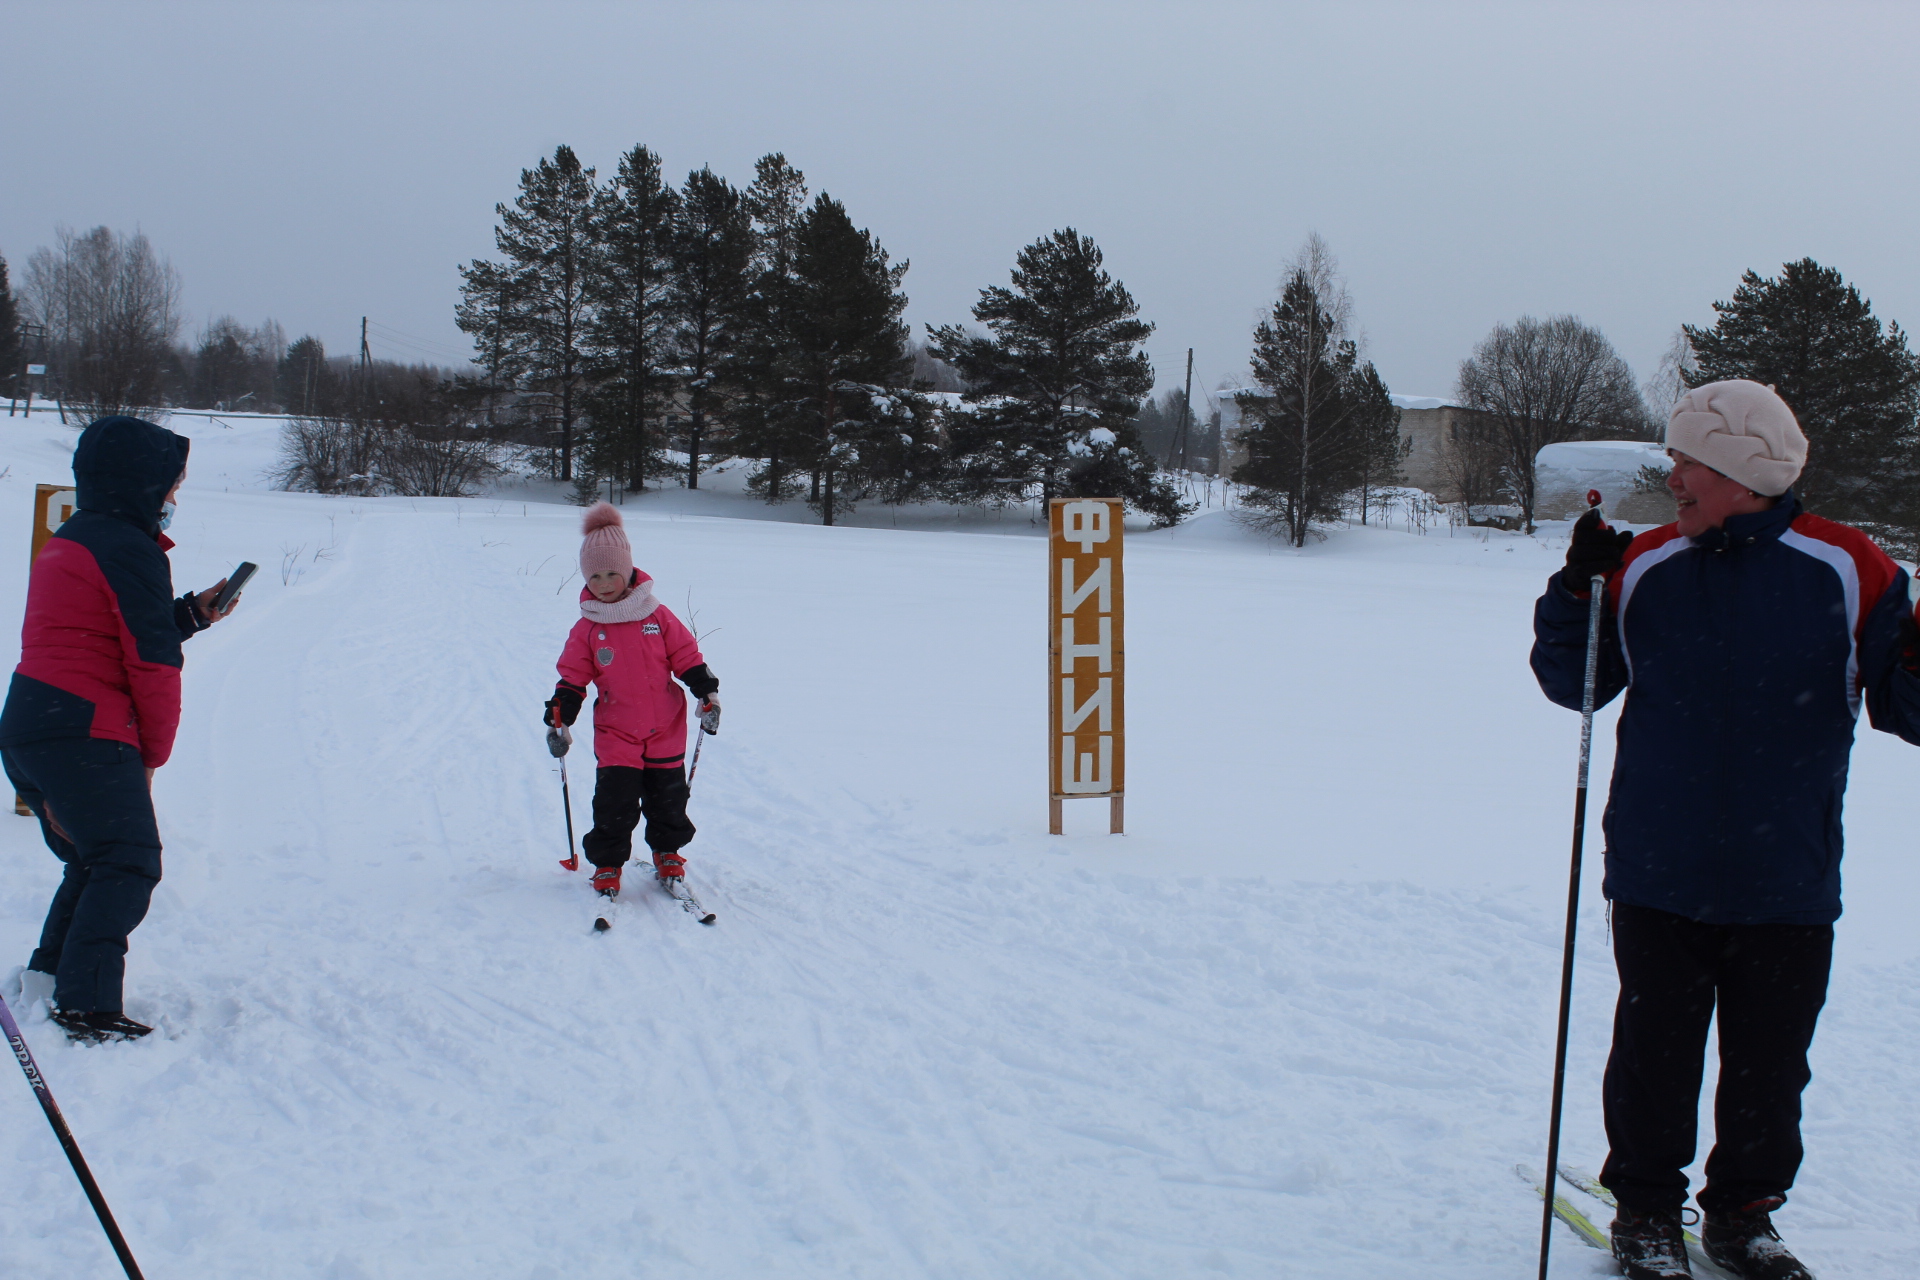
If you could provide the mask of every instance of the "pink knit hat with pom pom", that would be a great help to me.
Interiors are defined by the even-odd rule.
[[[582,576],[586,579],[599,572],[616,572],[630,578],[634,569],[631,550],[619,511],[610,503],[602,501],[587,510],[583,520],[584,537],[579,560]]]

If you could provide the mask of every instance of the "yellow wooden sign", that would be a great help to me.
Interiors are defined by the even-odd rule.
[[[77,497],[73,487],[40,483],[36,485],[34,519],[32,529],[30,563],[37,557],[46,542],[66,519],[74,513]],[[22,797],[16,793],[15,813],[22,816],[32,816]]]
[[[32,534],[30,562],[37,557],[46,542],[75,511],[77,498],[74,487],[41,483],[36,485],[34,520]]]
[[[1122,527],[1123,505],[1121,499],[1056,499],[1051,502],[1049,548],[1050,832],[1063,833],[1063,800],[1070,798],[1108,798],[1111,832],[1123,831],[1124,769],[1124,671]]]

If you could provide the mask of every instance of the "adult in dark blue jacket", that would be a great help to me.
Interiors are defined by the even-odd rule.
[[[1783,1280],[1807,1275],[1774,1235],[1769,1213],[1783,1203],[1801,1162],[1800,1095],[1810,1077],[1806,1056],[1825,993],[1840,897],[1841,809],[1856,721],[1863,707],[1872,726],[1920,745],[1920,672],[1910,577],[1861,532],[1805,512],[1790,489],[1806,460],[1806,437],[1773,390],[1745,380],[1695,388],[1674,409],[1667,432],[1678,521],[1640,536],[1612,532],[1592,512],[1577,523],[1567,565],[1537,602],[1532,666],[1547,697],[1574,710],[1582,705],[1591,576],[1607,581],[1596,701],[1626,693],[1605,820],[1605,885],[1621,987],[1603,1096],[1611,1152],[1600,1179],[1619,1199],[1613,1247],[1631,1276],[1686,1275],[1680,1220],[1694,1148],[1706,1035],[1717,1004],[1721,1069],[1715,1104],[1716,1139],[1699,1196],[1708,1251],[1737,1275]]]
[[[42,824],[43,836],[66,869],[20,987],[35,996],[51,984],[55,1019],[75,1039],[132,1038],[151,1029],[124,1017],[121,993],[128,936],[143,918],[161,871],[161,850],[150,793],[151,774],[169,758],[179,717],[182,641],[225,615],[211,608],[220,584],[200,594],[173,598],[164,532],[187,461],[189,440],[140,419],[110,416],[83,431],[73,458],[77,510],[44,546],[31,571],[20,658],[0,716],[0,754],[7,776]]]

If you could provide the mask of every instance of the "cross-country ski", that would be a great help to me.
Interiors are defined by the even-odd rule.
[[[716,914],[707,910],[681,877],[674,877],[660,881],[662,889],[688,914],[704,925],[712,925],[716,923]]]

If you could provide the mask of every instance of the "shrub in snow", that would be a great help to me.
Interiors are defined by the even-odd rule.
[[[390,494],[402,496],[465,496],[500,470],[497,445],[472,428],[461,425],[398,425],[353,418],[293,418],[282,432],[281,461],[271,478],[282,489],[333,494]]]

